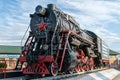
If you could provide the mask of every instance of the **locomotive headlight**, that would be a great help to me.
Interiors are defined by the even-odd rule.
[[[46,9],[39,5],[38,5],[35,10],[35,13],[38,14],[45,15],[46,11]]]

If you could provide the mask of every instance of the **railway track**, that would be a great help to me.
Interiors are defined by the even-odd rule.
[[[95,70],[82,72],[69,74],[63,75],[59,75],[55,77],[54,76],[41,78],[35,79],[30,79],[33,80],[58,80],[63,79],[61,80],[66,79],[72,77],[80,76],[84,76],[83,75],[96,72],[108,69],[109,68],[105,68],[101,69],[97,69]]]
[[[21,71],[17,71],[19,72],[16,71],[12,72],[9,72],[9,77],[7,73],[6,75],[8,76],[6,79],[7,80],[55,80],[66,79],[71,77],[84,76],[86,74],[92,73],[104,70],[109,69],[107,68],[103,68],[101,69],[97,69],[90,71],[81,72],[77,73],[66,74],[55,76],[56,77],[52,76],[43,77],[35,78],[36,79],[29,77],[31,76],[25,76],[21,74]],[[5,78],[1,79],[0,80],[5,80],[3,79]],[[16,76],[16,74],[17,74],[17,75]],[[14,75],[14,76],[13,77],[13,75]],[[0,76],[0,78],[1,78],[1,77]]]

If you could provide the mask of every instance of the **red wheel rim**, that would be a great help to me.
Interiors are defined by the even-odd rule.
[[[82,67],[82,71],[84,71],[88,69],[86,68],[88,67],[84,66]]]
[[[56,76],[58,74],[57,65],[54,63],[52,63],[51,66],[51,72],[53,76]]]
[[[94,67],[94,62],[93,58],[90,58],[89,61],[90,69],[92,70]]]
[[[81,66],[77,66],[75,69],[78,74],[81,70],[80,67]]]
[[[84,64],[86,65],[82,66],[82,71],[88,70],[89,69],[88,64],[89,64],[88,61],[88,57],[86,56],[83,60],[83,64]]]

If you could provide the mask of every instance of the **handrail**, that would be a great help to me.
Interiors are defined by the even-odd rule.
[[[74,35],[78,38],[82,39],[84,41],[89,44],[95,44],[93,42],[89,40],[78,34],[77,34],[74,32],[70,30],[65,30],[64,32],[70,33],[70,35]]]

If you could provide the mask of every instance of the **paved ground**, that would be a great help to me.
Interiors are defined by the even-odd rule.
[[[116,76],[113,80],[120,80],[120,74]]]
[[[120,80],[120,74],[116,76],[113,80]],[[120,68],[116,69],[120,71]]]
[[[116,76],[120,74],[120,72],[118,70],[111,68],[113,69],[102,70],[104,71],[100,71],[93,73],[87,74],[80,76],[82,75],[75,77],[68,78],[66,79],[61,79],[64,80],[111,80],[115,78]],[[120,75],[119,77],[115,80],[120,80]]]

